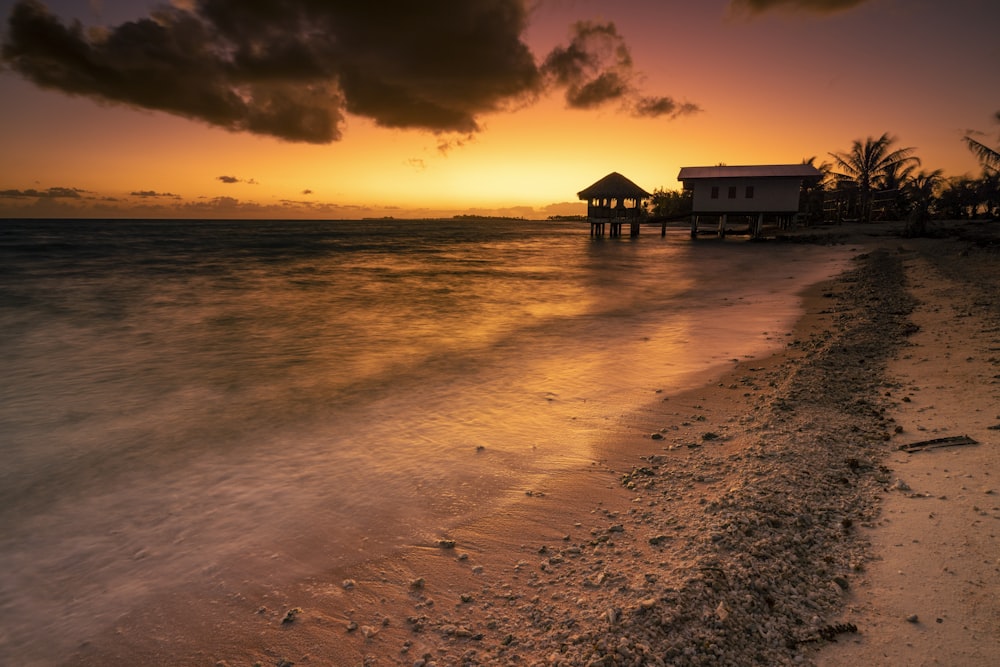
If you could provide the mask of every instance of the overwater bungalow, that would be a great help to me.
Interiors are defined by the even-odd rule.
[[[578,193],[579,199],[588,201],[587,219],[590,223],[591,237],[603,236],[608,230],[610,237],[621,237],[622,227],[626,223],[630,225],[630,237],[638,236],[640,222],[645,213],[644,204],[652,195],[618,172],[613,172]]]
[[[801,188],[804,181],[819,181],[823,175],[811,164],[780,164],[776,165],[717,166],[707,167],[682,167],[677,178],[685,189],[693,191],[693,208],[691,220],[691,236],[697,236],[699,223],[704,219],[718,222],[717,230],[720,237],[725,236],[727,223],[733,218],[742,217],[748,221],[748,231],[752,238],[759,237],[766,216],[776,218],[781,223],[793,223],[799,213]]]

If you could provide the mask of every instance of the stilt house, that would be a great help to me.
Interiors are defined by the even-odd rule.
[[[693,209],[691,223],[691,234],[696,237],[700,218],[718,219],[718,232],[721,237],[725,235],[727,223],[734,217],[747,218],[750,237],[759,237],[766,215],[778,218],[779,222],[793,222],[799,212],[801,187],[805,180],[819,181],[822,175],[814,166],[807,164],[784,164],[780,165],[683,167],[678,176],[684,188],[693,191]]]
[[[587,217],[591,228],[591,236],[603,236],[608,225],[611,238],[621,236],[622,225],[626,223],[630,225],[630,236],[638,236],[640,221],[645,213],[644,202],[653,196],[618,172],[613,172],[578,193],[579,199],[588,201]]]

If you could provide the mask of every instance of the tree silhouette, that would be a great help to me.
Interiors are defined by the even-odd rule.
[[[927,223],[930,216],[930,208],[934,201],[938,190],[944,181],[942,169],[938,169],[931,172],[922,171],[909,177],[903,187],[903,192],[909,203],[910,207],[903,234],[911,237],[924,235],[927,230]]]
[[[980,181],[966,175],[949,179],[947,186],[940,194],[937,203],[938,210],[945,218],[958,219],[970,219],[975,217],[981,204],[980,191]]]
[[[878,138],[868,137],[865,141],[855,140],[850,151],[830,154],[834,161],[834,166],[841,171],[833,173],[839,182],[848,182],[856,185],[861,201],[861,219],[866,222],[871,222],[871,206],[873,189],[879,186],[888,174],[898,174],[908,166],[920,164],[920,160],[912,154],[916,150],[912,147],[892,149],[896,139],[886,132]]]
[[[967,145],[979,160],[984,169],[989,169],[1000,170],[1000,151],[991,148],[967,135],[963,138]],[[1000,123],[1000,110],[995,115],[995,119]]]
[[[816,165],[817,156],[802,159],[802,164],[815,167],[821,175],[818,180],[804,180],[800,192],[800,211],[804,213],[806,220],[822,220],[824,216],[824,201],[825,193],[829,185],[831,171],[832,167],[830,163],[826,162]]]

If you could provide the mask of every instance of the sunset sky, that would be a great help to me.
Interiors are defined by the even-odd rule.
[[[585,212],[575,193],[614,170],[648,189],[680,187],[676,177],[681,166],[791,163],[849,149],[853,140],[890,132],[902,147],[913,146],[927,170],[942,168],[948,177],[981,172],[961,137],[972,132],[989,146],[1000,144],[1000,3],[990,0],[469,0],[407,2],[292,0],[255,14],[238,0],[51,0],[47,2],[1,0],[3,59],[0,71],[0,217],[356,218],[373,216],[428,217],[470,213],[534,218]]]

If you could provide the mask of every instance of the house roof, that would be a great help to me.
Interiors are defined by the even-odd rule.
[[[809,164],[798,164],[762,165],[727,166],[697,167],[682,167],[677,178],[681,181],[703,179],[732,178],[806,178],[820,178],[822,175],[817,168]]]
[[[613,172],[578,193],[578,198],[582,200],[605,197],[614,198],[634,198],[639,199],[650,198],[652,195],[644,190],[632,181],[617,172]]]

